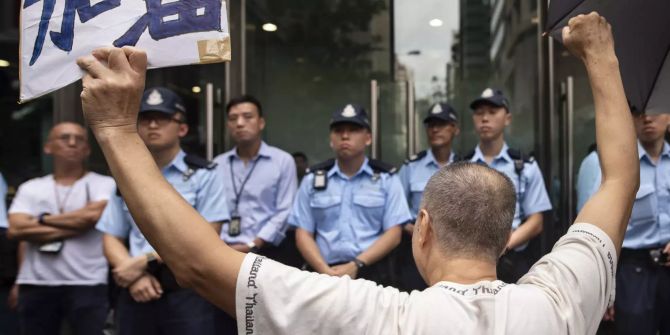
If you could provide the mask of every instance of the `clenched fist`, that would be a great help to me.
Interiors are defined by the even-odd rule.
[[[83,85],[81,97],[84,116],[88,124],[95,133],[109,130],[136,131],[137,116],[139,109],[144,86],[147,63],[147,57],[144,51],[132,47],[114,48],[110,47],[93,50],[92,55],[79,58],[76,63],[87,73],[82,79]]]
[[[562,34],[564,45],[576,56],[586,62],[607,57],[616,57],[614,51],[614,43],[610,24],[606,20],[606,19],[595,12],[585,15],[579,15],[570,19],[567,26],[563,28]]]

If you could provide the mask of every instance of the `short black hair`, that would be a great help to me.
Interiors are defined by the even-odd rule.
[[[306,162],[307,160],[307,156],[302,152],[294,152],[293,154],[292,152],[292,156],[295,158],[299,158],[297,157],[303,158]]]
[[[235,106],[244,103],[250,103],[254,105],[257,109],[260,117],[264,117],[263,116],[262,106],[259,100],[253,96],[249,95],[243,95],[238,97],[237,97],[230,100],[226,106],[226,114],[229,114],[230,109]]]

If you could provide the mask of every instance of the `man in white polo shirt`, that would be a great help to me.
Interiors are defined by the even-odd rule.
[[[136,133],[134,122],[146,71],[146,53],[134,48],[94,50],[93,56],[79,58],[78,63],[87,73],[83,82],[82,102],[85,115],[101,146],[131,213],[143,233],[173,270],[181,284],[191,287],[238,319],[238,334],[594,334],[604,311],[613,300],[616,263],[639,180],[639,167],[633,122],[628,108],[608,23],[596,13],[574,17],[563,32],[565,45],[585,62],[590,77],[596,108],[596,130],[604,177],[601,188],[586,205],[569,231],[517,284],[507,284],[496,279],[496,261],[502,253],[510,236],[516,201],[514,187],[508,177],[488,167],[470,163],[453,164],[442,169],[428,181],[413,232],[413,252],[419,271],[430,287],[422,292],[402,293],[393,288],[384,288],[369,281],[304,272],[256,255],[237,252],[211,234],[211,228],[162,178]]]
[[[67,320],[76,334],[101,334],[108,309],[107,284],[108,265],[103,255],[102,236],[94,227],[115,187],[113,179],[86,170],[85,161],[90,153],[86,130],[78,124],[67,122],[54,125],[44,146],[44,153],[53,157],[53,174],[30,180],[20,186],[9,210],[9,236],[25,242],[25,251],[17,281],[19,285],[19,301],[18,305],[19,321],[22,334],[58,334],[63,319]]]

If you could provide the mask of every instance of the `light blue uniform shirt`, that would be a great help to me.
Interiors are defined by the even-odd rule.
[[[533,214],[551,210],[552,206],[544,184],[542,174],[536,162],[525,163],[520,176],[516,174],[514,161],[508,154],[508,147],[505,143],[500,153],[494,158],[489,166],[506,175],[510,178],[514,185],[516,191],[517,197],[515,213],[511,229],[516,230],[527,217]],[[487,164],[483,154],[478,145],[470,162]],[[526,244],[514,249],[520,251],[526,249]]]
[[[287,227],[287,221],[297,189],[297,176],[295,162],[291,155],[279,149],[262,142],[257,157],[245,164],[237,154],[236,148],[216,157],[214,161],[218,163],[217,171],[224,181],[225,192],[231,214],[241,216],[241,234],[234,237],[228,235],[229,226],[225,224],[222,230],[222,239],[230,244],[252,242],[256,237],[278,246],[284,238]],[[236,190],[240,195],[237,213],[235,213]],[[249,179],[242,190],[242,185],[248,175]]]
[[[579,168],[577,180],[577,209],[579,213],[586,202],[600,186],[600,167],[597,152],[593,151],[584,158]]]
[[[193,171],[184,161],[185,153],[181,150],[172,161],[161,170],[164,177],[186,201],[190,204],[209,222],[224,222],[230,219],[223,189],[224,182],[216,171],[203,168]],[[129,252],[132,257],[152,252],[155,250],[142,234],[138,228],[122,198],[115,194],[109,201],[96,227],[100,231],[121,238],[129,238]],[[191,173],[190,177],[186,177]]]
[[[640,144],[638,142],[638,150],[640,162],[640,186],[636,196],[631,216],[623,242],[623,248],[640,249],[663,247],[670,241],[670,146],[666,141],[658,162],[654,163]],[[584,173],[594,175],[595,177],[590,190],[582,195],[585,203],[598,189],[602,179],[599,162],[596,152],[589,154],[585,160],[592,156],[591,160],[595,160],[595,164],[592,164],[590,170]]]
[[[0,172],[0,228],[8,228],[8,221],[7,216],[6,205],[5,201],[7,190],[8,188],[5,180],[2,174]]]
[[[328,181],[326,190],[317,190],[313,189],[314,173],[304,176],[289,219],[289,224],[315,234],[316,242],[325,261],[330,264],[350,261],[366,250],[387,230],[412,219],[398,176],[385,173],[376,174],[368,164],[367,158],[359,171],[351,178],[342,173],[336,162],[327,174]]]
[[[424,157],[418,160],[408,162],[403,165],[398,175],[404,190],[406,198],[407,198],[413,219],[416,219],[425,186],[432,175],[440,169],[440,166],[433,155],[432,150],[428,149]],[[452,152],[447,164],[453,163],[456,155]]]

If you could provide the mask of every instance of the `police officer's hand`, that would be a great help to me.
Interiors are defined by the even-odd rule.
[[[608,307],[603,317],[603,321],[615,321],[615,311],[613,307]]]
[[[563,28],[562,35],[564,44],[575,56],[580,57],[584,62],[601,58],[606,55],[615,56],[614,51],[614,44],[612,34],[611,27],[604,17],[595,12],[585,15],[579,15],[570,19],[567,26]]]
[[[413,235],[414,225],[413,223],[408,223],[403,226],[403,231],[410,236],[412,236]]]
[[[232,248],[240,252],[245,253],[249,253],[250,251],[250,249],[246,244],[242,243],[238,243],[234,244],[228,245]]]
[[[18,284],[14,284],[11,288],[11,289],[8,295],[7,301],[7,305],[10,310],[16,310],[16,309],[18,305],[18,300],[19,288]]]
[[[113,269],[112,272],[116,283],[120,286],[125,288],[129,286],[139,278],[143,275],[147,267],[147,258],[144,254],[136,257],[129,258]]]
[[[141,303],[148,302],[154,300],[160,299],[163,293],[161,285],[155,277],[149,274],[145,274],[141,277],[129,287],[129,292],[132,298],[137,302]]]
[[[667,255],[668,260],[665,264],[665,266],[670,267],[670,243],[668,243],[665,247],[663,253]]]
[[[131,47],[115,48],[109,47],[93,50],[92,55],[79,58],[76,63],[86,72],[82,80],[83,86],[81,97],[84,114],[87,123],[95,133],[99,131],[109,131],[136,132],[137,115],[140,107],[141,98],[144,87],[147,62],[147,57],[144,51]]]
[[[354,262],[353,261],[351,262],[331,267],[333,271],[335,276],[340,276],[349,275],[352,279],[356,279],[357,277],[358,272],[358,268]]]

